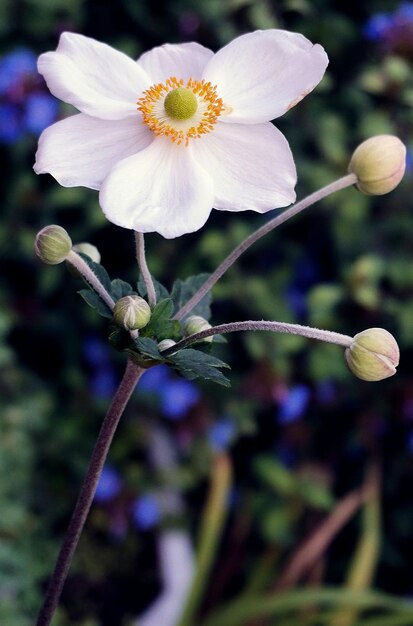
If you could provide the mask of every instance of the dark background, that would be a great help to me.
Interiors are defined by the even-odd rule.
[[[380,476],[380,515],[374,520],[380,548],[362,584],[409,598],[413,592],[413,506],[412,493],[413,425],[412,351],[413,343],[413,218],[411,173],[413,132],[413,4],[371,1],[360,3],[297,0],[167,1],[28,0],[0,3],[0,161],[1,167],[0,296],[0,623],[10,626],[32,625],[101,421],[126,360],[107,345],[108,325],[75,295],[80,283],[61,266],[41,266],[32,253],[36,232],[46,224],[57,223],[67,228],[74,242],[88,241],[97,246],[110,276],[137,281],[132,234],[107,222],[99,208],[96,192],[82,188],[63,189],[50,176],[36,176],[32,170],[37,137],[43,127],[73,111],[52,99],[34,68],[36,55],[56,47],[60,31],[71,30],[99,39],[135,57],[155,45],[194,40],[215,50],[237,35],[259,28],[284,28],[302,33],[325,47],[331,62],[321,86],[276,123],[289,141],[298,167],[298,198],[345,174],[352,151],[363,138],[382,133],[397,134],[408,147],[407,175],[398,189],[386,197],[366,197],[351,189],[335,194],[264,238],[234,266],[214,290],[213,323],[264,318],[308,324],[352,335],[371,326],[384,327],[396,336],[402,351],[398,375],[379,384],[358,381],[347,371],[341,348],[288,336],[236,333],[216,353],[231,364],[232,389],[182,383],[171,374],[163,393],[137,391],[116,436],[109,463],[65,590],[57,624],[124,626],[152,602],[161,587],[155,547],[158,534],[170,521],[158,499],[165,478],[153,471],[148,455],[148,433],[154,424],[161,425],[177,455],[177,465],[168,480],[185,502],[184,514],[174,521],[196,536],[212,456],[217,449],[227,449],[235,466],[229,518],[216,558],[216,567],[236,572],[223,580],[219,592],[208,584],[202,610],[204,614],[245,589],[264,554],[274,555],[260,591],[271,590],[292,551],[346,493],[360,486],[371,464]],[[153,234],[146,238],[149,266],[155,276],[170,288],[175,278],[212,270],[238,242],[266,219],[253,213],[213,212],[202,231],[170,241]],[[305,584],[346,584],[362,526],[359,514],[338,535]],[[225,549],[236,540],[237,552]]]

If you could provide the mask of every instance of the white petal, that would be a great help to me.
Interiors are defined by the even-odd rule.
[[[134,118],[130,117],[120,120],[102,120],[82,114],[78,114],[54,124],[45,130],[40,137],[34,170],[37,174],[49,173],[64,187],[83,186],[95,189],[99,189],[103,181],[117,162],[145,148],[153,139],[153,135],[141,121],[138,115]]]
[[[314,45],[302,35],[280,30],[263,30],[240,36],[216,53],[205,69],[204,78],[217,86],[218,94],[232,111],[220,119],[230,122],[257,123],[271,120],[281,115],[298,102],[316,86],[323,76],[328,63],[328,58],[323,48],[319,44]]]
[[[175,145],[167,137],[158,137],[143,151],[120,162],[104,181],[100,194],[100,204],[109,220],[120,226],[142,232],[157,232],[167,238],[172,238],[197,230],[203,226],[209,216],[213,203],[213,184],[211,178],[194,159],[190,148]]]
[[[126,55],[105,44],[84,36],[72,33],[62,33],[56,52],[43,53],[38,59],[38,70],[43,75],[50,90],[54,95],[64,101],[73,105],[82,112],[102,119],[120,119],[136,112],[136,103],[142,92],[150,86],[149,78],[137,63]]]
[[[179,79],[187,80],[191,77],[199,80],[208,61],[214,56],[212,51],[195,42],[191,42],[180,44],[166,44],[155,48],[143,54],[138,60],[139,65],[143,68],[150,78],[153,83],[162,83],[169,77],[174,76]]]
[[[221,210],[238,211],[250,209],[262,213],[274,208],[288,205],[295,200],[296,169],[288,143],[282,133],[270,123],[253,125],[223,124],[218,123],[214,131],[194,142],[194,153],[197,160],[213,178],[215,191],[214,207]]]

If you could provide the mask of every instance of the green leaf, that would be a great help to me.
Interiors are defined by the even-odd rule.
[[[115,302],[121,298],[130,295],[134,293],[132,286],[128,283],[120,279],[114,279],[111,283],[111,287],[110,292]]]
[[[84,299],[87,304],[98,312],[102,316],[111,319],[112,317],[112,313],[110,309],[104,301],[100,297],[98,294],[90,289],[84,289],[77,292]]]
[[[158,349],[156,341],[148,337],[138,337],[134,342],[136,346],[140,353],[152,359],[160,360],[164,360],[161,354]]]
[[[158,341],[160,341],[167,338],[176,339],[180,337],[180,323],[176,320],[170,319],[173,312],[173,303],[170,298],[166,298],[157,303],[152,310],[151,318],[149,323],[141,332],[141,336],[150,337],[155,336]]]
[[[81,253],[78,253],[87,264],[96,276],[106,290],[110,293],[111,291],[111,283],[109,275],[105,269],[102,265],[91,260],[89,256]],[[85,280],[86,283],[89,287],[89,283]]]
[[[151,317],[151,322],[157,322],[162,320],[171,319],[173,312],[173,302],[171,298],[168,298],[161,300],[156,304],[152,310]]]
[[[188,278],[185,280],[177,279],[174,284],[171,295],[175,305],[175,311],[177,311],[194,295],[210,276],[208,273],[202,273]],[[211,303],[212,297],[209,291],[200,302],[190,311],[190,315],[198,315],[209,321],[211,315],[210,305]]]
[[[168,361],[174,369],[175,369],[185,377],[191,380],[201,378],[209,380],[227,387],[230,386],[230,382],[219,370],[219,368],[230,368],[227,364],[215,357],[199,350],[189,349],[184,349],[169,357]]]
[[[152,276],[152,280],[154,285],[157,300],[161,300],[163,299],[170,298],[170,295],[167,289],[158,281]],[[137,284],[137,290],[139,294],[143,297],[147,296],[147,289],[144,281],[141,274],[140,278]]]

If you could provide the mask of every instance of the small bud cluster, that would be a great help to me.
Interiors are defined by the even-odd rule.
[[[384,329],[380,328],[370,328],[354,336],[353,342],[345,352],[345,356],[349,369],[359,378],[366,381],[378,381],[389,377],[395,374],[399,361],[400,354],[398,344],[392,335]]]
[[[142,297],[135,295],[123,297],[116,302],[113,312],[114,320],[118,325],[128,331],[141,329],[147,325],[151,316],[151,310],[148,303]]]
[[[185,336],[189,336],[203,331],[211,328],[211,326],[206,319],[200,316],[192,315],[185,320],[184,325],[184,332]],[[209,342],[213,342],[213,336],[202,338],[202,341]]]
[[[37,234],[35,242],[35,250],[36,254],[44,263],[53,265],[63,263],[71,251],[72,247],[72,242],[66,230],[58,225],[49,225],[44,228]]]
[[[359,190],[365,194],[370,195],[382,195],[391,192],[400,182],[404,176],[406,164],[406,148],[402,142],[397,137],[389,135],[380,135],[368,139],[360,144],[353,153],[349,166],[349,172],[355,174],[358,178],[356,185]]]

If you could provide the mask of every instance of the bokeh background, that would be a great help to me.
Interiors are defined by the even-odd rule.
[[[180,528],[189,542],[197,543],[211,469],[219,485],[222,467],[232,466],[233,478],[224,495],[227,511],[198,608],[198,623],[234,597],[276,596],[280,589],[309,589],[332,584],[346,590],[374,588],[406,600],[413,595],[413,362],[413,206],[412,202],[413,94],[413,3],[371,0],[360,3],[322,0],[116,0],[0,0],[0,161],[1,165],[0,288],[0,623],[9,626],[32,625],[102,419],[126,361],[107,345],[108,326],[76,294],[81,284],[61,266],[41,266],[33,256],[35,232],[50,222],[65,226],[75,243],[87,241],[97,246],[110,276],[137,281],[132,234],[108,223],[99,209],[96,192],[82,188],[64,189],[48,176],[37,177],[32,170],[37,138],[44,127],[74,111],[50,96],[36,69],[36,55],[55,48],[62,30],[78,31],[136,56],[155,45],[194,40],[216,50],[237,35],[256,29],[279,27],[299,32],[324,46],[331,60],[326,77],[312,94],[276,122],[293,149],[299,175],[298,198],[344,174],[352,151],[361,140],[379,133],[397,134],[408,147],[407,174],[399,188],[387,197],[366,197],[351,189],[337,193],[270,234],[247,253],[214,289],[213,323],[264,318],[309,324],[351,335],[371,326],[385,327],[397,337],[403,354],[397,376],[378,384],[356,380],[346,369],[341,349],[291,336],[236,333],[215,352],[231,364],[231,390],[187,381],[159,367],[144,376],[121,423],[65,589],[56,625],[128,626],[157,599],[163,587],[158,540],[170,529]],[[267,218],[251,213],[213,212],[205,229],[172,241],[150,234],[146,239],[149,265],[154,275],[169,288],[176,278],[212,270],[234,246]],[[277,618],[277,625],[374,623],[375,610],[358,616],[347,612],[318,617],[316,603],[311,612],[296,611]],[[292,556],[318,528],[326,543],[306,569],[288,578]],[[224,623],[273,624],[275,617],[264,618]],[[177,572],[191,567],[189,557],[176,563]],[[360,498],[360,487],[370,484],[368,500]],[[325,524],[338,509],[337,528]],[[339,508],[349,493],[353,508]]]

